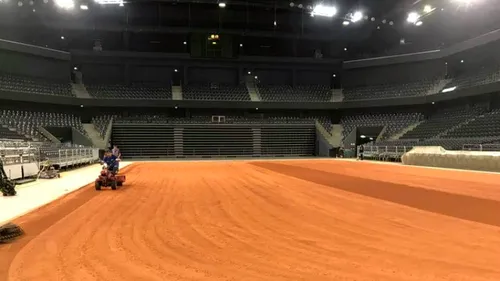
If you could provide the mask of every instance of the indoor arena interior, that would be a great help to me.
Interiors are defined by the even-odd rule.
[[[268,161],[230,161],[136,162],[122,169],[128,176],[126,185],[121,190],[96,193],[92,184],[69,193],[53,202],[13,220],[24,228],[26,235],[14,243],[0,246],[0,280],[364,280],[498,280],[500,276],[498,265],[500,258],[500,203],[499,174],[418,167],[344,160],[272,160]]]
[[[500,0],[0,0],[0,281],[500,281]]]

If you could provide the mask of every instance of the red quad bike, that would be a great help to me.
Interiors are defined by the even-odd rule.
[[[127,176],[116,173],[116,174],[113,173],[109,170],[108,169],[106,164],[104,164],[99,176],[98,177],[95,181],[95,189],[99,191],[103,187],[111,187],[112,190],[116,190],[118,186],[122,186],[126,179],[126,177]]]

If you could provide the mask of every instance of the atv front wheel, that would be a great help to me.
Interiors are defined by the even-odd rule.
[[[118,189],[117,188],[117,182],[116,181],[112,181],[111,185],[111,189],[114,190]]]
[[[101,189],[101,183],[99,182],[95,182],[95,190],[100,191]]]

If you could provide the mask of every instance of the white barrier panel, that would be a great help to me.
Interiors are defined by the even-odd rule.
[[[4,166],[4,169],[9,179],[10,179],[14,180],[23,178],[23,169],[24,171],[24,177],[29,177],[37,175],[39,170],[37,163],[26,163],[24,164],[17,164]]]
[[[470,151],[449,151],[439,146],[431,146],[427,147],[416,147],[402,156],[402,163],[406,165],[410,165],[425,166],[446,168],[487,171],[500,172],[500,152]]]

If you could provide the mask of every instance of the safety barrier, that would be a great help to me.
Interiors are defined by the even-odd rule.
[[[439,146],[431,146],[427,147],[416,147],[403,155],[402,160],[403,164],[410,165],[426,166],[435,167],[486,171],[500,172],[500,152],[472,151],[451,151]]]
[[[500,151],[500,144],[464,144],[462,150],[467,151]]]
[[[22,142],[0,142],[0,160],[3,162],[5,170],[10,179],[19,179],[34,176],[38,174],[40,167],[40,162],[49,161],[53,164],[58,166],[64,168],[76,165],[95,163],[99,158],[99,149],[93,148],[85,148],[81,147],[75,148],[44,147],[39,144]]]
[[[382,161],[400,161],[401,157],[407,152],[413,148],[410,146],[364,146],[364,151],[363,155],[365,159],[370,159]],[[359,155],[359,150],[358,154]]]

